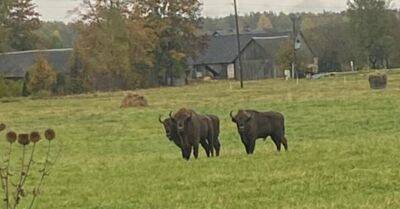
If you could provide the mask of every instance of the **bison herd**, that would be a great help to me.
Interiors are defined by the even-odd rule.
[[[181,149],[182,157],[187,160],[189,160],[192,153],[197,160],[199,151],[199,145],[201,145],[205,151],[207,157],[216,156],[220,155],[221,144],[219,136],[220,132],[220,121],[218,117],[214,115],[201,115],[190,109],[183,108],[174,114],[170,112],[169,117],[163,120],[161,115],[159,121],[165,129],[166,137],[178,147]],[[238,132],[247,154],[253,154],[255,149],[255,143],[257,139],[265,139],[269,136],[271,137],[276,146],[278,151],[281,151],[281,145],[283,145],[286,151],[288,148],[287,140],[285,136],[285,128],[284,117],[281,113],[275,112],[261,112],[253,110],[239,110],[235,117],[231,111],[230,115],[232,122],[236,123]]]

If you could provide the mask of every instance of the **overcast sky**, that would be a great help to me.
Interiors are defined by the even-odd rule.
[[[320,12],[325,10],[332,11],[340,11],[345,9],[347,0],[237,0],[238,2],[239,13],[242,14],[251,12],[271,10],[276,11],[292,12],[293,11],[303,11]],[[42,14],[42,19],[47,20],[69,21],[72,19],[68,15],[68,11],[78,6],[83,0],[33,0],[38,6],[38,11]],[[206,16],[224,16],[233,13],[233,0],[199,0],[204,4],[203,15]],[[398,7],[400,4],[400,0],[393,0],[393,7]]]

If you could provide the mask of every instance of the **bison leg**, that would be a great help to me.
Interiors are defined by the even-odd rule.
[[[282,140],[281,140],[284,147],[287,152],[288,150],[288,145],[286,137],[282,137]]]
[[[183,148],[183,158],[187,160],[191,159],[190,158],[192,148],[191,146],[187,146]]]
[[[197,159],[198,159],[199,146],[200,145],[197,144],[193,145],[193,154],[196,160]]]
[[[245,139],[241,138],[241,140],[245,148],[247,154],[250,154],[249,149],[249,147],[247,141]]]
[[[247,154],[254,154],[255,146],[255,140],[251,140],[249,144],[248,145],[248,149],[249,153]]]
[[[209,145],[210,149],[211,156],[214,157],[214,134],[212,130],[209,130],[207,138],[207,141]]]
[[[282,151],[281,150],[281,142],[280,138],[275,135],[271,136],[273,141],[277,148],[278,152]]]
[[[204,149],[206,153],[207,157],[210,157],[210,150],[209,145],[205,140],[201,140],[200,143],[201,145]]]
[[[216,156],[218,157],[220,154],[220,149],[221,145],[219,140],[217,136],[214,140],[214,145],[213,145],[216,151]]]

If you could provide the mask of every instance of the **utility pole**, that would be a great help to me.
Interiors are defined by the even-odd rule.
[[[299,18],[296,14],[293,14],[292,16],[291,14],[291,18],[293,26],[292,32],[293,32],[293,50],[293,55],[292,72],[292,77],[294,80],[296,68],[296,61],[297,63],[296,56],[296,45],[298,33],[297,28],[297,23]],[[298,78],[298,75],[297,76]]]
[[[234,0],[235,17],[236,27],[237,42],[238,48],[238,58],[239,66],[240,76],[240,80],[241,88],[243,88],[244,87],[243,82],[243,77],[242,64],[240,50],[241,52],[240,35],[239,28],[239,24],[237,8],[237,4],[236,0]]]
[[[292,20],[293,28],[292,30],[293,34],[293,55],[292,72],[292,79],[294,79],[294,73],[296,70],[296,48],[297,34],[297,30],[296,26],[297,18],[295,14],[293,14],[290,19]]]

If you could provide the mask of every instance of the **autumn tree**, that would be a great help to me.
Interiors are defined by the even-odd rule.
[[[51,91],[53,87],[56,83],[57,78],[57,74],[56,73],[45,57],[41,56],[39,56],[36,62],[31,68],[28,72],[27,80],[25,81],[26,83],[27,90],[31,93],[38,93],[43,91],[46,92],[51,92]]]
[[[271,21],[267,16],[263,14],[264,15],[261,15],[259,19],[257,24],[257,28],[260,30],[265,30],[263,31],[271,30],[273,27]]]
[[[74,48],[76,57],[75,62],[80,61],[84,72],[79,73],[83,76],[84,86],[88,86],[93,90],[131,89],[149,86],[149,75],[151,74],[153,42],[153,32],[146,27],[143,20],[132,7],[130,3],[126,1],[112,0],[95,0],[91,1],[87,0],[81,16],[80,20],[77,24],[77,28],[79,35]]]
[[[164,84],[169,85],[174,85],[174,78],[178,78],[182,76],[186,67],[186,64],[189,59],[195,59],[199,52],[204,46],[205,40],[204,36],[199,35],[202,23],[202,19],[200,17],[201,5],[198,0],[190,0],[186,1],[176,0],[139,0],[137,4],[139,10],[145,18],[148,25],[154,30],[157,37],[156,46],[154,51],[155,59],[155,76],[159,76],[164,78]]]

